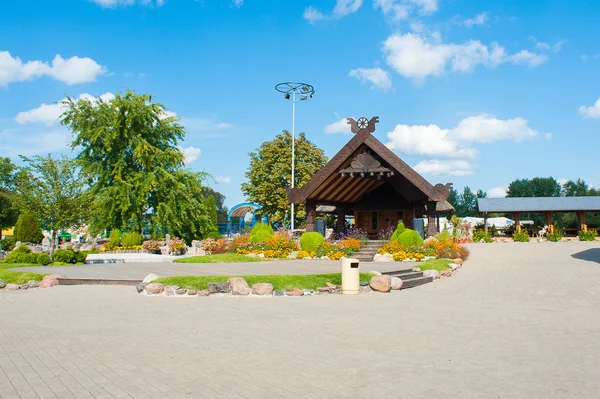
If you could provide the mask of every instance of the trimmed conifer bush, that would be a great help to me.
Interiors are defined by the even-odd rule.
[[[32,255],[30,249],[27,245],[23,244],[9,253],[4,259],[4,263],[36,263],[36,259],[32,260],[28,255]]]
[[[410,229],[406,229],[397,237],[397,241],[405,248],[414,245],[418,246],[423,245],[424,241],[418,232]]]
[[[250,236],[250,241],[255,243],[264,241],[268,238],[273,236],[273,229],[269,224],[257,223],[252,229]]]
[[[130,232],[126,233],[123,233],[121,238],[121,242],[123,247],[131,247],[141,245],[143,240],[141,234],[136,232]]]
[[[51,257],[47,254],[38,254],[37,257],[37,263],[44,266],[48,265],[52,263],[52,261]]]
[[[390,239],[390,241],[395,240],[397,240],[400,234],[402,234],[406,229],[402,221],[399,221],[397,225],[396,229],[392,235]]]
[[[121,242],[121,233],[119,229],[114,229],[111,233],[109,237],[109,241],[108,248],[110,249],[114,249],[120,246]]]
[[[24,212],[19,215],[14,230],[14,238],[18,241],[37,244],[41,243],[44,238],[41,227],[39,222],[33,213],[29,212]]]
[[[325,242],[325,238],[321,234],[317,232],[307,232],[301,235],[300,241],[300,245],[302,250],[308,252],[308,253],[315,252],[320,245]]]
[[[71,249],[59,249],[54,252],[53,256],[55,262],[65,263],[69,263],[73,264],[76,263],[76,257],[75,252]]]

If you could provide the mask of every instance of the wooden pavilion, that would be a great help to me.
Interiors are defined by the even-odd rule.
[[[372,135],[379,120],[377,116],[369,120],[361,118],[357,121],[351,118],[347,119],[355,136],[306,184],[302,188],[287,189],[289,203],[305,204],[307,217],[306,231],[315,231],[317,208],[335,212],[337,216],[336,232],[344,232],[346,215],[354,215],[355,225],[368,233],[370,237],[375,237],[380,230],[395,225],[401,220],[409,228],[413,226],[413,218],[428,217],[427,235],[436,234],[437,203],[447,199],[452,183],[433,186]]]

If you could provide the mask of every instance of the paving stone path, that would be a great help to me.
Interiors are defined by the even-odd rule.
[[[410,290],[350,297],[337,295],[293,298],[171,298],[136,295],[132,287],[72,286],[16,292],[0,291],[0,398],[446,398],[600,398],[600,243],[471,245],[472,257],[455,276]]]

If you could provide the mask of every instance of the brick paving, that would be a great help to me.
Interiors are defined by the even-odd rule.
[[[17,292],[0,291],[0,398],[417,398],[600,398],[600,246],[596,243],[471,245],[472,257],[455,276],[417,288],[388,294],[375,294],[351,297],[333,295],[298,298],[182,298],[148,297],[135,294],[131,287],[73,286]]]

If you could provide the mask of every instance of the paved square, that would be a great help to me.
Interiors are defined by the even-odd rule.
[[[132,287],[76,286],[18,292],[0,291],[0,398],[442,398],[600,398],[600,246],[596,243],[572,243],[471,245],[472,257],[455,276],[417,288],[392,293],[349,297],[337,295],[293,298],[182,298],[148,297],[135,294]]]

